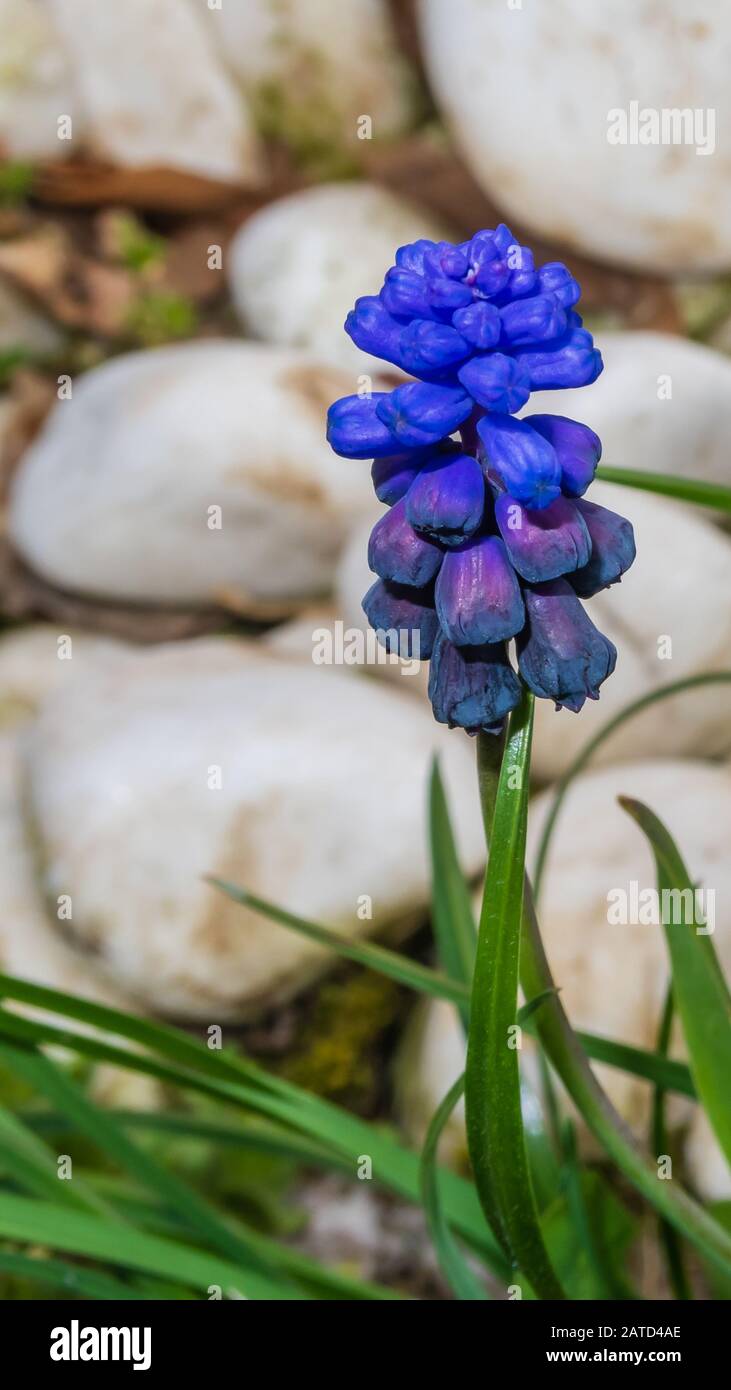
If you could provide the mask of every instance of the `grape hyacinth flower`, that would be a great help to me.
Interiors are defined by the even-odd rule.
[[[520,697],[520,682],[509,660],[507,643],[514,639],[520,677],[535,694],[577,712],[615,668],[616,648],[595,627],[580,601],[619,581],[636,555],[631,523],[607,509],[584,499],[601,455],[601,441],[587,425],[560,415],[529,414],[516,418],[534,391],[588,386],[602,371],[602,359],[575,308],[581,289],[567,267],[558,261],[536,268],[531,252],[502,224],[458,244],[420,240],[399,249],[378,294],[359,298],[344,325],[354,344],[415,378],[391,390],[352,395],[334,402],[328,414],[328,438],[335,452],[350,459],[371,459],[375,494],[388,508],[371,533],[368,564],[378,578],[363,601],[370,624],[389,641],[408,624],[410,649],[431,661],[429,693],[436,720],[471,732],[499,732]]]

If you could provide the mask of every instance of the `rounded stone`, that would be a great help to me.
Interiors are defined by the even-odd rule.
[[[72,399],[57,402],[43,430],[25,454],[13,481],[9,526],[11,539],[23,559],[49,582],[92,598],[126,600],[151,605],[203,606],[218,603],[256,617],[292,612],[329,588],[341,547],[352,524],[371,502],[368,472],[335,456],[323,437],[327,404],[350,389],[349,377],[294,351],[247,343],[206,340],[128,354],[94,369],[74,383]]]
[[[584,253],[652,272],[715,271],[731,266],[731,188],[724,162],[731,129],[727,58],[731,36],[731,11],[712,0],[667,0],[663,5],[617,0],[610,6],[587,6],[584,0],[535,0],[526,8],[474,0],[425,0],[420,9],[422,39],[427,70],[438,105],[471,172],[507,216],[521,220],[537,234]]]
[[[296,994],[333,962],[332,954],[228,898],[204,880],[212,874],[348,936],[400,932],[426,905],[430,892],[425,811],[430,762],[439,749],[463,861],[469,873],[479,869],[483,848],[472,747],[446,738],[425,706],[420,712],[408,697],[336,669],[289,661],[257,646],[228,639],[207,639],[132,652],[49,696],[25,737],[29,813],[35,828],[46,895],[71,894],[75,908],[68,928],[145,1008],[172,1016],[218,1022],[244,1020]]]

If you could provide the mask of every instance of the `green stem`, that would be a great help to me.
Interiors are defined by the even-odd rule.
[[[519,1064],[515,1035],[518,1005],[518,987],[533,698],[527,690],[511,718],[509,740],[502,765],[497,803],[492,820],[492,851],[489,855],[473,979],[465,1079],[465,1099],[468,1145],[478,1194],[490,1226],[540,1298],[562,1300],[565,1296],[545,1248],[530,1175],[522,1119]],[[486,740],[495,741],[491,734],[479,734],[478,746]],[[478,757],[478,772],[485,759]]]
[[[632,1184],[663,1217],[707,1255],[709,1259],[727,1273],[731,1267],[731,1236],[682,1189],[670,1193],[668,1184],[658,1180],[656,1169],[648,1163],[632,1134],[615,1110],[593,1074],[587,1058],[562,1006],[546,957],[538,926],[530,880],[526,874],[521,943],[521,986],[527,999],[549,990],[554,992],[536,1013],[536,1029],[548,1057],[588,1127]],[[480,771],[480,790],[484,824],[491,828],[497,794],[499,771],[488,747],[483,749]]]

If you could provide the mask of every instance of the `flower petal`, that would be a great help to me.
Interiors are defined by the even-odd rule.
[[[403,497],[418,474],[423,463],[432,456],[432,450],[414,450],[409,452],[391,455],[375,459],[372,466],[371,475],[376,495],[379,501],[391,506]]]
[[[541,291],[554,293],[564,308],[569,309],[578,301],[581,295],[581,288],[566,266],[560,262],[551,262],[543,265],[538,272],[538,281]]]
[[[485,450],[489,477],[497,479],[503,488],[526,507],[538,509],[548,506],[560,494],[560,471],[558,459],[550,442],[539,433],[533,430],[528,422],[502,413],[490,412],[478,422],[477,430]]]
[[[477,300],[467,306],[456,310],[452,317],[452,323],[466,341],[479,350],[485,350],[495,347],[500,339],[501,329],[500,315],[497,308],[485,300]]]
[[[363,600],[362,607],[381,644],[389,652],[396,652],[404,658],[426,660],[430,659],[439,626],[433,603],[432,588],[418,589],[389,584],[379,578],[368,591]]]
[[[440,454],[421,469],[406,497],[406,517],[413,527],[445,544],[458,543],[476,531],[482,519],[485,501],[485,482],[481,467],[473,456],[461,454]]]
[[[427,254],[436,250],[440,244],[430,239],[422,238],[401,247],[396,251],[395,258],[396,266],[423,275],[425,258]]]
[[[536,695],[555,700],[557,708],[566,707],[578,712],[588,697],[596,700],[601,683],[614,671],[617,653],[614,645],[592,623],[570,585],[562,578],[524,590],[527,623],[517,640],[519,669],[523,678]]]
[[[376,409],[379,418],[401,445],[410,448],[436,443],[448,436],[472,413],[472,402],[466,391],[446,386],[417,382],[398,387],[388,394],[380,394]]]
[[[380,401],[388,398],[389,393],[380,392],[370,396],[352,395],[340,398],[329,407],[327,421],[327,438],[334,451],[341,456],[352,458],[371,458],[392,455],[398,451],[399,442],[377,414],[377,407]]]
[[[541,348],[515,348],[515,359],[527,372],[531,390],[575,388],[591,384],[603,370],[601,354],[594,347],[591,334],[582,328],[573,326],[565,334]]]
[[[566,313],[556,297],[550,294],[540,294],[512,301],[499,309],[504,338],[512,345],[520,346],[552,339],[562,334],[566,328]]]
[[[415,319],[407,326],[401,329],[398,344],[398,361],[410,373],[430,372],[449,367],[464,360],[470,353],[470,345],[455,328],[448,325],[422,319]]]
[[[345,330],[358,348],[397,365],[403,365],[400,356],[400,337],[404,327],[391,315],[377,296],[365,296],[356,300],[355,306],[348,314],[345,321]]]
[[[492,411],[512,413],[522,408],[528,400],[530,393],[530,379],[524,368],[514,358],[501,353],[492,353],[485,356],[473,357],[458,371],[458,379],[475,400]]]
[[[477,645],[504,641],[512,637],[523,627],[525,616],[520,584],[510,563],[503,540],[496,536],[484,536],[470,541],[446,554],[437,580],[435,592],[436,606],[441,626],[447,637],[457,645]]]
[[[482,727],[492,732],[520,700],[520,684],[509,662],[505,646],[501,644],[475,647],[456,647],[440,630],[434,643],[429,676],[429,693],[435,718],[451,727],[461,727],[474,734]]]
[[[576,503],[588,529],[592,545],[591,557],[586,565],[569,576],[569,581],[576,592],[581,596],[587,598],[620,580],[621,576],[633,563],[636,552],[633,527],[630,521],[609,509],[582,499]]]
[[[400,499],[375,525],[371,533],[368,550],[368,566],[382,579],[392,583],[422,588],[429,584],[435,577],[441,564],[443,552],[438,546],[418,534],[408,522],[405,515],[405,499]]]
[[[565,495],[572,497],[582,496],[593,479],[602,451],[601,439],[589,427],[567,417],[548,414],[536,414],[523,417],[524,422],[537,431],[554,447],[561,470],[561,489]]]
[[[435,319],[439,317],[427,297],[427,284],[425,278],[414,270],[396,266],[389,269],[379,296],[384,306],[390,314],[407,319],[414,317]]]
[[[587,565],[591,552],[591,543],[586,524],[575,503],[560,496],[547,507],[540,510],[528,510],[506,492],[496,499],[495,516],[513,566],[524,579],[532,583],[550,580]]]

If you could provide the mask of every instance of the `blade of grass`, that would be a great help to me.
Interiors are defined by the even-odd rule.
[[[727,1159],[731,1164],[731,1109],[728,1104],[728,1086],[731,1075],[731,999],[709,935],[699,931],[696,921],[696,893],[683,860],[671,835],[659,818],[644,804],[632,798],[619,797],[620,804],[641,828],[649,841],[655,860],[660,901],[664,904],[668,893],[678,894],[673,900],[673,916],[679,907],[679,920],[663,923],[671,962],[674,1000],[680,1017],[690,1057],[690,1065],[700,1099]]]
[[[471,1270],[452,1235],[445,1217],[440,1195],[436,1159],[438,1144],[444,1128],[463,1093],[465,1078],[462,1074],[443,1099],[430,1122],[422,1152],[421,1165],[421,1197],[432,1241],[443,1273],[450,1287],[459,1300],[487,1301],[488,1294]]]
[[[518,1051],[513,1041],[516,1022],[531,740],[533,717],[533,697],[525,689],[520,704],[511,717],[492,819],[490,845],[472,991],[465,1080],[465,1098],[469,1154],[480,1199],[492,1229],[501,1234],[506,1246],[539,1298],[562,1299],[565,1295],[554,1271],[543,1240],[528,1165],[522,1118]],[[480,733],[479,740],[493,736]]]
[[[697,1094],[689,1069],[685,1063],[664,1057],[658,1053],[577,1030],[575,1035],[586,1055],[592,1060],[610,1065],[654,1084],[662,1085],[664,1089],[686,1096],[691,1099],[697,1099]]]
[[[156,1078],[169,1085],[179,1085],[206,1095],[221,1096],[221,1077],[216,1075],[211,1082],[211,1068],[207,1066],[205,1076],[188,1069],[178,1070],[144,1054],[129,1051],[91,1036],[30,1021],[0,1008],[0,1032],[32,1041],[47,1041],[68,1048],[92,1059]],[[696,1094],[690,1071],[684,1063],[644,1049],[586,1032],[577,1032],[576,1036],[589,1057],[693,1099]],[[531,1032],[535,1031],[531,1021],[531,1014],[556,991],[554,986],[522,1006],[517,1015],[517,1022]],[[27,1000],[27,982],[17,980],[17,997]],[[64,1013],[60,995],[58,1004],[52,1007],[55,1013]],[[70,1016],[75,1017],[75,1012],[69,1009]],[[465,989],[454,982],[456,989]],[[138,1022],[130,1015],[133,1025]]]
[[[246,1271],[217,1255],[201,1251],[181,1242],[149,1234],[131,1226],[108,1222],[100,1218],[47,1202],[0,1192],[0,1235],[10,1240],[39,1245],[101,1261],[106,1264],[150,1274],[190,1287],[204,1298],[211,1286],[218,1286],[226,1293],[233,1291],[250,1298],[279,1301],[293,1298],[289,1286],[262,1278],[252,1270]]]
[[[221,1076],[210,1076],[210,1064],[226,1054],[202,1051],[208,1075],[167,1067],[158,1069],[150,1060],[121,1047],[117,1049],[92,1037],[26,1019],[0,1008],[0,1034],[29,1041],[57,1044],[134,1071],[163,1075],[168,1083],[195,1089],[294,1128],[328,1147],[343,1158],[355,1177],[359,1156],[366,1154],[372,1158],[374,1181],[410,1201],[419,1202],[419,1157],[373,1126],[336,1106],[311,1096],[288,1083],[281,1083],[278,1093],[270,1092],[265,1086],[251,1085],[232,1068],[221,1066]],[[480,1252],[497,1277],[503,1277],[507,1269],[503,1253],[486,1225],[472,1184],[447,1171],[442,1176],[444,1198],[449,1218],[471,1245]],[[39,1003],[33,996],[35,989],[53,1012],[75,1015],[80,1001],[57,992],[5,977],[5,994],[18,994],[26,1002]],[[116,1031],[122,1032],[125,1015],[115,1014]],[[133,1027],[140,1021],[130,1016]]]
[[[538,847],[533,876],[535,900],[539,900],[548,852],[560,810],[573,781],[588,764],[596,751],[607,741],[616,730],[648,708],[666,699],[689,690],[706,685],[731,683],[731,670],[704,673],[676,681],[651,692],[628,704],[587,742],[556,784],[555,792],[549,813],[544,824]]]
[[[465,985],[465,998],[457,1007],[466,1031],[469,1020],[469,995],[476,953],[477,934],[468,887],[459,863],[443,783],[436,757],[431,770],[429,797],[429,832],[432,885],[432,923],[440,961],[448,976]]]
[[[661,1216],[658,1221],[660,1243],[664,1251],[670,1284],[677,1299],[683,1301],[692,1297],[684,1265],[681,1245],[674,1228]],[[665,1118],[665,1090],[659,1086],[654,1090],[650,1131],[651,1151],[656,1158],[669,1152],[667,1130]],[[665,1055],[669,1049],[674,1011],[672,987],[668,987],[658,1031],[657,1050]]]
[[[585,1254],[596,1288],[596,1298],[609,1300],[632,1299],[637,1296],[624,1278],[618,1278],[604,1251],[600,1249],[587,1204],[577,1148],[575,1129],[572,1123],[567,1120],[563,1124],[561,1134],[563,1154],[563,1182],[567,1203],[581,1247]]]
[[[330,1299],[381,1301],[397,1301],[405,1298],[400,1292],[372,1282],[359,1279],[340,1270],[324,1265],[297,1249],[254,1229],[236,1217],[230,1217],[231,1228],[241,1233],[243,1238],[254,1246],[262,1259],[298,1280],[302,1286]],[[131,1220],[136,1221],[155,1234],[187,1238],[189,1231],[180,1216],[165,1208],[158,1197],[118,1177],[104,1173],[90,1177],[103,1193],[108,1193]]]
[[[41,1284],[57,1290],[67,1297],[81,1297],[100,1300],[140,1300],[140,1289],[92,1269],[45,1257],[32,1257],[24,1254],[0,1250],[0,1272]],[[144,1296],[147,1301],[167,1297],[164,1292],[154,1293],[151,1286]]]
[[[273,1274],[261,1260],[253,1244],[234,1234],[207,1202],[173,1173],[160,1167],[150,1154],[133,1143],[107,1112],[87,1099],[81,1090],[57,1064],[41,1053],[0,1040],[0,1061],[21,1076],[61,1109],[68,1119],[142,1185],[157,1193],[165,1204],[177,1211],[187,1226],[227,1257],[241,1263],[240,1285],[245,1289],[252,1269],[259,1281],[268,1281]],[[276,1279],[272,1279],[271,1287],[276,1288]]]
[[[292,914],[234,884],[212,876],[206,876],[206,881],[237,903],[259,912],[271,920],[335,952],[345,958],[367,967],[421,992],[440,998],[447,998],[458,1004],[464,997],[464,990],[446,976],[389,949],[372,942],[358,942],[345,939],[332,930]]]
[[[111,1214],[109,1208],[89,1189],[82,1183],[71,1184],[59,1180],[57,1165],[50,1150],[19,1117],[0,1107],[0,1167],[23,1189],[31,1195],[56,1201],[60,1198],[78,1207],[107,1215]]]
[[[269,1124],[260,1120],[232,1122],[186,1112],[143,1110],[139,1111],[113,1108],[109,1112],[124,1129],[170,1135],[174,1137],[198,1139],[223,1146],[250,1150],[316,1167],[331,1167],[339,1171],[350,1171],[350,1167],[341,1156],[280,1125]],[[22,1112],[23,1118],[30,1129],[41,1134],[63,1134],[68,1127],[67,1119],[61,1112],[47,1111]]]
[[[596,478],[724,511],[731,512],[731,489],[722,485],[689,477],[676,476],[610,465],[600,465],[596,472]]]

